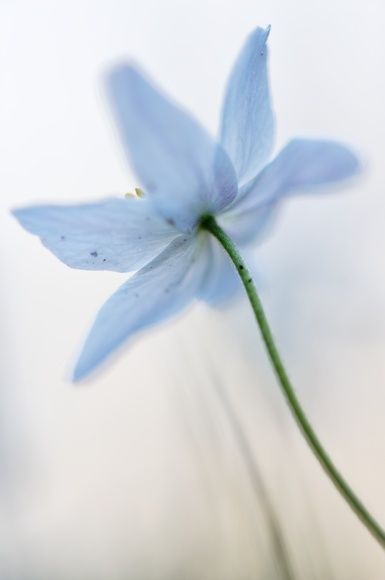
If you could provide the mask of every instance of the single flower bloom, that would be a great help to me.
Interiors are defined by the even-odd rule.
[[[40,205],[15,210],[14,214],[25,229],[41,238],[43,244],[68,266],[81,269],[135,272],[102,306],[82,350],[74,372],[74,381],[84,378],[130,337],[148,327],[165,320],[197,298],[213,303],[230,295],[237,286],[236,271],[215,239],[200,226],[205,216],[212,216],[240,247],[254,243],[280,203],[290,195],[317,190],[322,186],[348,178],[357,172],[359,164],[354,154],[344,146],[333,141],[301,139],[291,140],[271,162],[267,164],[273,146],[275,122],[271,106],[267,70],[267,41],[269,29],[257,28],[248,38],[232,70],[225,93],[218,139],[213,139],[197,121],[159,92],[137,68],[127,64],[119,65],[109,72],[106,80],[108,93],[119,131],[130,161],[143,187],[127,198],[107,199],[98,203],[66,206]]]

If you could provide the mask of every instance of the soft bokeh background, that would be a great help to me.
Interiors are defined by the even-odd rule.
[[[299,436],[278,391],[245,300],[221,312],[199,305],[179,320],[148,335],[85,386],[74,387],[65,379],[87,328],[102,301],[121,283],[121,274],[73,271],[65,267],[11,219],[8,208],[32,202],[92,200],[111,194],[121,195],[136,183],[125,162],[100,87],[101,72],[113,61],[124,56],[136,59],[171,93],[215,131],[223,86],[231,64],[247,33],[255,26],[273,24],[270,41],[272,91],[278,120],[278,146],[294,135],[334,137],[353,144],[367,163],[363,177],[341,193],[292,200],[283,210],[272,233],[256,250],[263,298],[287,364],[303,402],[333,458],[380,521],[385,522],[385,297],[384,229],[385,139],[384,5],[382,1],[186,0],[69,0],[65,2],[0,0],[0,185],[1,189],[0,302],[0,578],[6,580],[69,579],[223,580],[290,577],[279,569],[278,544],[284,540],[296,579],[382,580],[385,576],[385,556],[335,493]]]

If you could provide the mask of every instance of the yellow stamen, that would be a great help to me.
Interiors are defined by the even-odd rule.
[[[130,191],[124,194],[124,196],[126,199],[135,198],[141,198],[145,195],[143,190],[137,187],[133,189],[135,190],[134,191]]]

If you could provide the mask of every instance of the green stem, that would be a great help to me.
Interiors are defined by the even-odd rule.
[[[322,467],[336,488],[371,534],[377,540],[381,547],[385,550],[385,532],[353,491],[335,466],[319,440],[296,395],[293,387],[287,374],[277,348],[251,275],[233,242],[216,222],[214,218],[210,216],[202,220],[202,227],[210,232],[218,240],[230,257],[236,268],[244,286],[258,324],[272,365],[283,393],[291,411],[305,439]]]

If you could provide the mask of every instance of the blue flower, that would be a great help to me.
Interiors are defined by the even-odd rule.
[[[101,309],[85,343],[74,372],[75,381],[84,378],[130,337],[146,328],[166,319],[197,298],[212,302],[234,292],[236,276],[226,255],[213,238],[199,226],[203,216],[213,215],[235,242],[243,246],[254,242],[280,202],[290,195],[310,191],[353,175],[358,169],[357,159],[345,146],[331,141],[300,139],[291,140],[276,157],[266,165],[273,147],[275,121],[271,108],[267,72],[267,38],[270,30],[257,28],[249,37],[234,66],[225,93],[218,140],[214,140],[196,120],[165,97],[135,68],[129,65],[116,66],[107,77],[107,88],[119,131],[131,163],[143,186],[144,196],[105,200],[98,203],[67,206],[43,205],[15,210],[14,214],[25,229],[39,236],[45,246],[70,267],[91,270],[109,270],[121,272],[135,272],[109,299]]]

